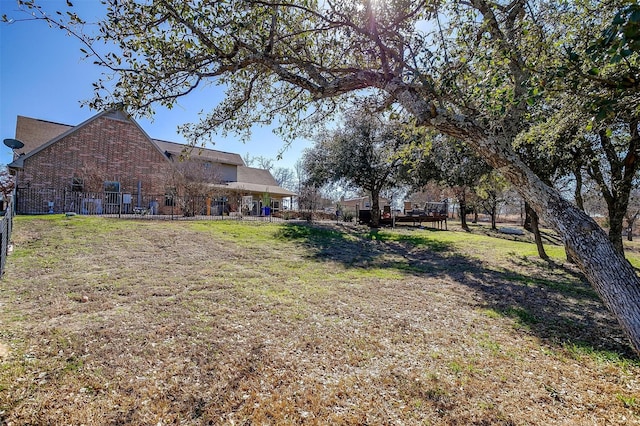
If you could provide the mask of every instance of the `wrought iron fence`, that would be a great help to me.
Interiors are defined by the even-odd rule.
[[[48,189],[20,188],[16,190],[16,214],[52,214],[73,213],[81,215],[98,215],[114,217],[181,220],[198,219],[238,219],[270,221],[284,220],[291,217],[283,212],[269,209],[252,208],[245,211],[239,206],[230,204],[226,197],[197,196],[187,196],[163,194],[126,193],[118,192],[101,192],[95,193]]]
[[[14,207],[13,200],[12,196],[2,212],[3,215],[0,221],[0,275],[1,277],[4,273],[6,261],[9,251],[13,222]]]

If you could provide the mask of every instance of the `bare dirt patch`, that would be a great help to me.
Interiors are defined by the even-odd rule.
[[[16,247],[0,285],[1,321],[0,339],[12,349],[0,365],[0,423],[17,424],[423,424],[453,425],[606,424],[640,424],[640,364],[632,355],[618,327],[586,285],[566,266],[551,266],[515,256],[515,262],[476,261],[451,244],[417,234],[399,237],[387,230],[375,234],[357,227],[218,223],[131,222],[82,218],[56,221],[22,218],[16,224]]]
[[[2,343],[0,343],[0,360],[7,358],[10,353],[10,350],[8,346]]]

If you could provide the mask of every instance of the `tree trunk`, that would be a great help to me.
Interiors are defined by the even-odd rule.
[[[375,228],[379,227],[380,218],[379,197],[379,191],[371,190],[371,227]]]
[[[525,211],[525,219],[523,225],[524,229],[530,232],[534,233],[533,226],[532,228],[532,223],[531,212],[533,211],[528,203],[528,202],[525,201],[524,205]]]
[[[624,226],[624,218],[627,208],[628,203],[616,198],[613,205],[609,206],[609,234],[608,232],[609,239],[613,245],[620,253],[624,254],[624,249],[622,237],[622,233]],[[619,205],[624,204],[624,207]]]
[[[631,137],[629,141],[627,155],[624,160],[620,160],[611,138],[603,128],[598,132],[601,145],[607,159],[605,166],[601,166],[599,161],[593,161],[587,171],[600,187],[608,208],[609,218],[609,239],[617,250],[623,255],[624,249],[622,241],[623,218],[627,210],[631,191],[640,163],[637,158],[637,153],[640,149],[640,137],[638,133],[638,120],[632,120],[629,124]],[[604,169],[609,169],[609,179],[605,178]]]
[[[617,319],[636,352],[640,355],[640,281],[633,267],[613,245],[605,233],[586,213],[562,198],[559,192],[546,184],[539,178],[522,162],[512,149],[511,141],[508,137],[491,134],[471,121],[453,118],[435,117],[427,110],[425,114],[430,125],[445,134],[462,139],[508,180],[546,223],[558,233],[564,241],[568,254],[575,259],[577,264],[605,305]]]
[[[549,210],[545,217],[564,238],[568,254],[574,259],[604,303],[617,319],[636,352],[640,355],[640,284],[635,271],[631,265],[620,252],[615,249],[602,229],[583,212],[558,196],[550,199],[547,205]]]
[[[496,219],[497,209],[495,205],[492,205],[491,212],[491,229],[493,230],[497,230],[496,223]]]
[[[537,213],[532,209],[528,203],[525,203],[525,207],[527,210],[527,216],[530,220],[530,230],[534,235],[535,242],[539,257],[544,260],[549,260],[549,256],[547,255],[543,245],[541,234],[539,228],[539,222]]]
[[[459,199],[460,213],[461,226],[464,231],[470,232],[470,230],[466,220],[466,211],[467,209],[466,200],[464,196]]]
[[[582,169],[581,165],[577,165],[574,169],[573,173],[575,178],[575,185],[574,194],[575,202],[578,208],[584,211],[584,200],[582,196],[582,188],[583,184],[582,175]]]
[[[504,176],[547,224],[557,232],[563,240],[569,254],[576,259],[577,264],[605,305],[617,319],[636,352],[640,355],[640,281],[634,269],[621,253],[615,249],[605,233],[586,213],[562,198],[558,191],[547,185],[526,166],[513,150],[512,141],[517,130],[494,132],[483,127],[471,119],[462,116],[454,115],[443,109],[438,109],[432,101],[425,99],[421,93],[407,89],[395,94],[397,99],[418,119],[417,124],[432,128],[451,137],[462,140],[475,150],[491,166]],[[389,92],[399,89],[394,83],[384,88]]]
[[[575,261],[605,305],[617,319],[636,352],[640,355],[640,281],[633,267],[613,245],[604,231],[584,212],[564,199],[557,190],[544,184],[513,152],[507,142],[485,136],[484,139],[466,140],[476,146],[490,164],[496,168],[510,181],[531,206],[563,239],[568,253]]]
[[[640,214],[640,211],[636,211],[636,213],[632,214],[629,211],[625,217],[627,221],[627,240],[629,241],[633,241],[633,232],[634,224]]]

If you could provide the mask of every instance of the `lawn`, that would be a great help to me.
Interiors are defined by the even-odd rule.
[[[17,217],[13,237],[15,247],[0,286],[0,424],[145,424],[156,425],[247,424],[549,425],[640,425],[640,360],[634,356],[619,328],[577,271],[563,261],[561,247],[549,246],[553,264],[538,261],[532,243],[497,238],[479,233],[406,229],[372,232],[366,228],[332,224],[309,226],[295,223],[138,221],[83,217]],[[631,246],[631,261],[638,265],[637,249]]]

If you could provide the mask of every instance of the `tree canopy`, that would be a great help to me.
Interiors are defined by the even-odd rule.
[[[430,181],[435,181],[452,189],[458,202],[460,210],[461,225],[464,230],[470,231],[465,218],[468,205],[468,198],[470,193],[484,175],[490,172],[490,168],[485,161],[481,158],[463,141],[431,133],[428,137],[429,144],[428,149],[417,149],[412,151],[411,160],[403,168],[403,180],[416,189],[420,188]]]
[[[400,173],[400,166],[407,156],[403,153],[412,149],[421,138],[419,134],[412,134],[402,123],[391,121],[383,116],[366,113],[350,113],[345,121],[345,125],[322,134],[312,149],[307,150],[304,155],[304,165],[309,174],[309,184],[320,185],[340,182],[349,187],[365,190],[371,194],[372,225],[379,226],[379,198],[381,191],[395,187],[399,183]]]

